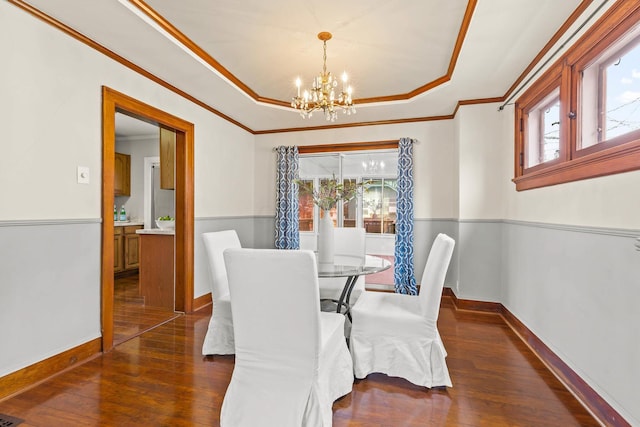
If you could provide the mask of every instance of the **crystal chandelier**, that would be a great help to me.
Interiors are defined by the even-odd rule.
[[[323,110],[326,120],[333,122],[337,119],[337,110],[341,110],[348,115],[356,113],[352,98],[352,87],[347,85],[347,76],[345,71],[342,76],[342,89],[336,97],[336,89],[338,85],[338,80],[326,69],[326,42],[332,38],[332,34],[328,32],[320,32],[317,37],[323,41],[323,69],[321,73],[313,79],[312,89],[306,90],[305,89],[301,97],[301,82],[300,78],[296,78],[297,95],[292,99],[291,106],[295,109],[300,110],[300,115],[304,118],[311,117],[313,112],[317,110]]]

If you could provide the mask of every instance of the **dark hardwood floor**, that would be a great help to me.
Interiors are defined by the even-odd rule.
[[[444,297],[439,321],[440,332],[449,355],[447,359],[454,387],[447,389],[427,389],[415,386],[404,380],[377,374],[355,382],[353,392],[334,403],[334,426],[532,426],[594,426],[599,425],[503,322],[499,315],[456,310],[448,297]],[[218,426],[220,408],[233,368],[234,356],[202,357],[201,346],[210,316],[210,306],[194,314],[180,316],[117,346],[111,352],[101,355],[11,398],[0,402],[0,413],[24,419],[22,426]]]
[[[180,315],[166,308],[154,307],[145,304],[144,298],[140,296],[139,287],[139,276],[137,273],[122,277],[115,277],[114,283],[114,345],[117,345]]]

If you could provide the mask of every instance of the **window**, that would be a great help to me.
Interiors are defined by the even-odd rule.
[[[580,83],[581,97],[581,137],[576,148],[580,150],[606,143],[613,146],[616,142],[623,143],[633,139],[637,139],[640,128],[640,26],[637,26],[632,32],[621,38],[597,57],[593,62],[580,71],[581,79]]]
[[[347,203],[339,204],[331,210],[330,214],[335,226],[344,227],[364,227],[369,234],[395,234],[396,205],[397,193],[396,189],[397,159],[397,150],[377,150],[368,152],[344,153],[304,154],[300,156],[300,179],[309,182],[313,182],[314,188],[318,188],[323,181],[335,177],[346,183],[369,182],[368,190]],[[300,231],[316,231],[314,226],[322,212],[314,204],[309,195],[300,194],[299,198],[300,214]]]
[[[640,169],[640,3],[623,0],[617,3],[516,101],[515,176],[516,190],[523,190],[594,177]]]

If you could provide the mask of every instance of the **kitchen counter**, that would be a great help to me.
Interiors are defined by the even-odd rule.
[[[114,221],[114,225],[115,227],[132,226],[140,226],[144,225],[144,222],[142,221]]]
[[[137,235],[138,234],[157,235],[175,235],[175,231],[174,229],[168,230],[164,230],[157,228],[153,228],[155,229],[142,229],[136,230]]]

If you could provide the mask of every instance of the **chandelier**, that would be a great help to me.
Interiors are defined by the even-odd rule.
[[[326,69],[326,42],[332,38],[332,34],[328,32],[320,32],[317,37],[323,42],[323,69],[321,73],[313,79],[313,83],[311,89],[306,90],[301,94],[301,82],[300,78],[296,78],[297,95],[292,99],[291,106],[295,109],[300,110],[300,115],[304,118],[311,117],[313,112],[319,110],[323,111],[326,120],[333,122],[337,119],[337,110],[341,110],[348,115],[356,113],[352,98],[352,88],[347,83],[348,78],[345,71],[342,76],[342,90],[336,95],[336,89],[338,85],[338,80]]]

